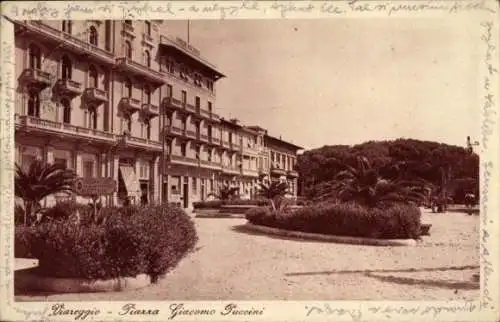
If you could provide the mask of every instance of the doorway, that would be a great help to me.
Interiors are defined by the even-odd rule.
[[[188,177],[184,177],[183,190],[183,206],[184,208],[188,208],[189,204],[189,184]]]
[[[148,196],[149,186],[148,182],[143,181],[143,182],[140,183],[141,199],[141,205],[149,204],[148,203]]]

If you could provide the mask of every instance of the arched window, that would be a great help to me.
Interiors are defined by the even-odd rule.
[[[62,23],[62,31],[67,33],[70,34],[72,33],[72,21],[70,20],[63,20]]]
[[[67,124],[71,123],[71,107],[70,100],[69,100],[65,98],[61,100],[61,104],[63,108],[63,123],[67,123]]]
[[[41,52],[40,48],[36,45],[35,44],[31,44],[29,47],[29,65],[31,69],[40,69],[41,67]]]
[[[72,63],[70,59],[67,55],[64,55],[62,58],[62,79],[71,79],[72,77]]]
[[[89,40],[90,44],[97,46],[98,44],[98,34],[96,28],[93,26],[92,25],[89,29]]]
[[[147,86],[145,86],[143,90],[144,92],[144,97],[145,103],[150,104],[151,102],[151,91],[149,87]]]
[[[125,44],[125,54],[127,58],[131,59],[132,57],[132,46],[130,42],[128,41],[126,41]]]
[[[151,57],[149,51],[146,50],[144,53],[144,61],[147,67],[151,67]]]
[[[125,79],[124,84],[124,96],[127,97],[132,97],[132,85],[130,80],[129,79]]]
[[[92,88],[98,88],[98,73],[96,68],[92,65],[89,68],[89,86]]]
[[[29,94],[28,103],[28,115],[31,116],[39,118],[40,116],[40,101],[38,93],[32,92]]]

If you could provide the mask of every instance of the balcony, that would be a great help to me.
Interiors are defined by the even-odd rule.
[[[209,142],[209,138],[208,135],[199,133],[197,133],[197,140],[201,142]]]
[[[287,172],[287,176],[291,178],[297,178],[299,175],[297,171],[295,170],[288,170]]]
[[[122,97],[120,101],[120,107],[128,114],[132,114],[140,110],[141,108],[141,104],[140,100],[134,98],[128,97]]]
[[[130,36],[131,37],[135,38],[136,37],[133,25],[125,22],[123,24],[123,33]]]
[[[144,149],[145,150],[152,150],[161,151],[163,147],[162,148],[162,143],[158,141],[144,138],[134,137],[131,136],[126,138],[126,141],[125,141],[128,146],[132,146]]]
[[[169,125],[168,124],[165,128],[165,134],[168,136],[172,136],[183,137],[184,135],[184,131],[180,128],[175,126]]]
[[[200,167],[216,170],[221,170],[221,164],[216,162],[205,160],[200,160]]]
[[[259,172],[257,170],[251,169],[242,169],[242,174],[243,176],[252,177],[256,178],[259,177]]]
[[[162,73],[142,64],[135,61],[127,57],[121,57],[116,59],[116,68],[121,71],[125,73],[130,73],[143,79],[149,83],[153,84],[157,86],[163,85],[165,83],[164,76]]]
[[[175,155],[169,154],[171,155],[167,155],[167,161],[174,164],[180,164],[194,166],[198,166],[199,164],[199,160],[197,159],[187,157],[183,156]]]
[[[142,107],[141,111],[143,114],[144,115],[149,118],[153,117],[157,117],[159,114],[159,110],[158,106],[148,103],[144,103],[143,105],[142,103]]]
[[[220,146],[221,142],[219,138],[211,136],[208,136],[208,141],[211,145]]]
[[[175,98],[171,97],[167,97],[163,99],[162,103],[167,110],[169,108],[174,109],[184,111],[184,103],[181,101]]]
[[[195,131],[189,130],[185,130],[185,133],[188,138],[193,139],[197,139],[197,136]]]
[[[228,165],[224,166],[222,166],[222,172],[226,174],[236,175],[240,175],[241,174],[241,170],[240,167],[239,167]]]
[[[214,122],[220,122],[220,116],[212,112],[210,118],[211,116],[211,120]]]
[[[267,176],[269,173],[268,169],[263,168],[259,168],[258,171],[259,176]]]
[[[283,176],[287,175],[287,171],[283,169],[281,169],[277,167],[271,167],[271,171],[270,171],[272,175],[279,176]]]
[[[25,115],[15,117],[16,129],[35,130],[47,133],[75,138],[79,138],[89,140],[105,142],[113,145],[119,137],[113,133],[87,128],[76,126],[71,124],[61,123],[49,120],[47,120]]]
[[[86,88],[84,92],[84,98],[86,102],[94,103],[99,105],[108,101],[108,95],[107,91],[96,88]]]
[[[152,36],[146,33],[143,33],[142,36],[142,41],[143,43],[152,47],[154,46],[154,40]]]
[[[192,105],[187,103],[186,105],[185,103],[185,107],[186,111],[190,112],[191,113],[196,113],[196,109],[195,106]]]
[[[25,69],[19,78],[19,81],[31,89],[36,91],[40,91],[50,86],[52,83],[53,75],[48,72],[43,71],[39,69],[33,69]]]
[[[232,142],[230,144],[230,149],[233,151],[240,151],[241,147],[242,146],[238,143]]]
[[[114,54],[89,43],[88,43],[87,39],[80,39],[75,36],[49,26],[38,20],[26,20],[24,21],[16,21],[16,24],[25,28],[27,32],[33,34],[36,39],[50,41],[57,44],[62,44],[64,41],[64,48],[74,53],[85,56],[88,56],[107,64],[114,64]],[[82,33],[80,37],[86,37],[86,33]]]
[[[83,92],[83,88],[81,83],[68,79],[59,79],[56,84],[55,89],[60,95],[64,95],[73,98],[76,96],[81,95]]]

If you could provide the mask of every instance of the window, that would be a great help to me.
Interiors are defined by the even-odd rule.
[[[68,20],[63,20],[62,23],[62,31],[67,33],[70,34],[72,33],[72,21]]]
[[[98,44],[98,34],[96,28],[93,26],[92,25],[89,29],[89,41],[91,45],[97,46]]]
[[[208,152],[207,158],[209,162],[210,161],[211,163],[212,159],[213,149],[210,149]]]
[[[59,164],[63,166],[65,168],[67,168],[67,159],[63,158],[54,158],[54,164]]]
[[[145,63],[147,67],[151,67],[151,56],[149,52],[149,51],[146,50],[144,53],[144,63]]]
[[[186,122],[187,124],[187,122],[186,118],[182,118],[182,129],[185,130],[186,130],[187,126]]]
[[[193,194],[197,194],[197,178],[193,177],[192,180],[192,190]]]
[[[196,159],[199,160],[201,155],[201,146],[197,146],[196,149]]]
[[[150,139],[151,137],[151,126],[150,121],[151,120],[147,119],[143,121],[144,133],[145,138]]]
[[[174,72],[175,74],[175,64],[173,60],[169,59],[167,59],[167,68],[168,72],[173,74]]]
[[[92,64],[89,68],[89,83],[90,87],[94,88],[98,88],[98,73],[96,69]]]
[[[186,143],[181,143],[181,155],[185,157],[186,155]]]
[[[172,96],[173,90],[172,85],[168,84],[167,83],[167,88],[166,97],[167,97],[171,98]]]
[[[145,86],[143,90],[144,94],[144,97],[145,103],[150,104],[151,104],[151,91],[149,87],[147,86]]]
[[[32,43],[29,47],[29,65],[31,69],[40,69],[41,67],[41,51],[39,47],[33,44]]]
[[[22,166],[21,166],[22,168],[25,172],[28,171],[31,164],[36,158],[36,156],[34,155],[27,154],[23,154],[21,157],[21,162]]]
[[[126,129],[130,134],[132,130],[132,122],[131,115],[127,114],[128,115],[124,115],[124,117],[123,117],[126,125]]]
[[[91,129],[97,129],[98,117],[97,112],[97,108],[94,106],[89,106],[88,109],[88,116],[87,127]]]
[[[105,20],[105,49],[108,51],[112,50],[111,49],[111,20]]]
[[[40,116],[40,101],[38,93],[31,92],[29,95],[28,102],[28,114],[29,116],[33,116],[39,118]]]
[[[182,97],[182,104],[186,104],[187,100],[187,95],[186,91],[183,90],[181,93]]]
[[[196,96],[195,101],[196,108],[200,108],[200,97]]]
[[[62,79],[66,80],[67,79],[71,79],[72,77],[72,63],[70,58],[66,55],[65,54],[62,58]]]
[[[94,162],[90,160],[88,160],[83,162],[83,177],[88,178],[92,178],[94,175]]]
[[[131,82],[127,77],[124,82],[124,96],[129,98],[132,97],[132,86]]]
[[[208,104],[208,109],[209,113],[212,113],[212,102],[209,101]]]
[[[128,41],[126,41],[125,44],[125,54],[127,58],[132,59],[132,46],[130,42]]]
[[[151,36],[151,23],[149,21],[145,21],[145,31],[146,35]]]
[[[69,100],[65,98],[61,100],[61,104],[63,108],[63,123],[69,124],[70,122],[71,124],[71,107],[70,100]]]
[[[132,26],[132,20],[125,20],[125,24],[130,25],[128,26]]]

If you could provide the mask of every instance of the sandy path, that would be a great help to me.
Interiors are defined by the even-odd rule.
[[[479,271],[478,241],[479,217],[456,213],[442,214],[423,214],[423,221],[432,223],[431,234],[420,247],[384,247],[351,245],[317,242],[308,242],[272,237],[240,231],[234,228],[245,223],[245,219],[195,219],[200,239],[197,251],[186,258],[160,283],[140,290],[117,293],[72,294],[41,296],[18,296],[17,300],[47,300],[51,301],[70,300],[227,300],[361,300],[365,299],[420,300],[475,299],[479,294],[479,285],[471,276]]]

